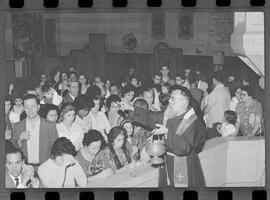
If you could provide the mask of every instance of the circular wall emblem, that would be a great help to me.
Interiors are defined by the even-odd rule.
[[[124,35],[124,36],[122,40],[122,43],[125,49],[130,50],[134,49],[137,45],[137,40],[133,33],[131,33]]]

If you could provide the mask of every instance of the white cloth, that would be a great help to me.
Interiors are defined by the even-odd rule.
[[[103,136],[105,136],[105,134],[108,134],[111,128],[111,126],[106,116],[103,112],[99,111],[95,114],[97,115],[93,115],[90,111],[89,114],[83,119],[89,124],[91,124],[92,128],[93,129],[97,130],[101,132]],[[104,137],[104,139],[106,140],[108,138]]]
[[[53,96],[52,104],[57,105],[55,106],[59,106],[62,102],[63,98],[59,95],[58,94],[56,91]]]
[[[81,128],[82,127],[84,133],[88,132],[91,128],[91,125],[90,127],[91,124],[87,124],[87,122],[82,119],[78,116],[76,116],[74,123],[78,124]]]
[[[38,115],[38,118],[34,123],[26,117],[26,131],[29,131],[30,133],[30,138],[27,142],[27,146],[28,162],[31,163],[39,163],[39,143],[40,125],[40,118]]]
[[[239,102],[237,98],[236,97],[232,97],[232,98],[229,105],[230,110],[235,111],[236,111],[236,107]]]
[[[236,136],[236,129],[234,125],[233,124],[223,123],[222,124],[220,129],[222,137],[232,136]]]
[[[207,93],[208,85],[207,83],[201,80],[199,80],[198,85],[199,90],[200,89],[205,93]]]
[[[19,114],[14,112],[15,111],[10,111],[9,118],[11,123],[14,124],[19,122],[20,120],[20,115]]]
[[[204,113],[206,118],[206,123],[207,127],[212,128],[213,124],[217,122],[223,123],[224,113],[227,110],[229,110],[229,106],[231,99],[231,97],[228,89],[222,84],[221,84],[217,86],[216,86],[210,94],[208,95],[205,104],[206,102],[206,108],[205,108],[208,113]]]
[[[56,165],[54,161],[52,159],[48,159],[46,162],[41,165],[38,169],[38,174],[42,183],[45,188],[62,188],[63,182],[64,184],[65,171],[65,167]],[[85,174],[83,170],[80,165],[77,162],[75,165],[68,168],[67,167],[66,174],[66,178],[64,186],[64,188],[74,188],[75,186],[75,181],[79,187],[85,187],[87,184],[87,179]]]
[[[76,148],[77,152],[82,146],[82,142],[84,134],[83,126],[82,128],[75,120],[72,124],[71,128],[69,131],[67,128],[62,122],[56,125],[57,130],[59,138],[60,137],[65,137],[71,141]]]
[[[184,83],[183,82],[183,87],[187,87],[185,88],[190,89],[190,84],[188,80],[186,79]]]

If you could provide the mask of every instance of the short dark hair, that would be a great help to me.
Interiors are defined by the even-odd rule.
[[[75,157],[77,152],[76,151],[75,147],[70,140],[65,137],[61,137],[56,139],[52,146],[51,153],[51,158],[54,159],[59,156],[62,156],[63,154],[67,154],[71,155]]]
[[[199,75],[195,72],[192,71],[189,75],[188,78],[189,83],[191,84],[195,83],[199,81]]]
[[[146,110],[148,110],[149,106],[146,100],[144,99],[136,99],[133,104],[134,106],[145,109]]]
[[[86,95],[90,98],[95,99],[100,99],[101,95],[101,90],[98,86],[94,85],[93,85],[91,86],[87,89]]]
[[[77,111],[87,108],[88,110],[90,106],[89,106],[88,102],[90,102],[92,101],[88,101],[88,99],[86,95],[79,95],[79,96],[75,98],[74,103],[74,104],[76,111]]]
[[[37,96],[33,94],[28,94],[28,93],[24,95],[23,95],[22,99],[23,101],[23,105],[25,101],[31,99],[35,99],[38,105],[40,104],[40,102]]]
[[[78,75],[76,71],[69,71],[67,75],[68,75],[68,77],[69,79],[71,75],[74,74],[77,78]]]
[[[73,102],[68,102],[64,103],[61,107],[61,111],[60,109],[61,116],[62,116],[66,113],[73,110],[76,111],[75,107]]]
[[[252,87],[248,85],[249,86],[242,86],[241,89],[242,91],[246,91],[248,95],[252,97],[253,98],[255,98],[255,93]]]
[[[58,116],[59,118],[60,112],[58,106],[57,106],[53,104],[45,104],[43,105],[42,105],[40,110],[39,112],[40,116],[46,119],[48,114],[51,110],[56,110]]]
[[[175,80],[178,76],[179,77],[183,80],[187,79],[186,78],[184,74],[182,73],[176,73],[175,77],[174,75]]]
[[[41,87],[42,92],[48,92],[51,88],[56,89],[56,85],[54,81],[47,81],[42,87],[42,89]]]
[[[136,91],[135,87],[131,85],[129,85],[125,86],[122,90],[122,95],[124,95],[132,91],[136,92]]]
[[[212,78],[220,82],[223,82],[224,81],[223,78],[222,74],[219,72],[215,72],[212,76]]]
[[[14,147],[11,141],[7,140],[5,140],[5,152],[6,156],[8,154],[13,154],[20,153],[21,155],[21,159],[24,160],[25,158],[24,154],[23,153],[20,149]]]
[[[159,72],[155,72],[152,77],[153,78],[156,76],[162,77],[162,74]]]
[[[237,120],[237,116],[236,112],[231,110],[228,110],[224,112],[224,116],[225,120],[231,124],[235,125]]]
[[[91,129],[93,130],[90,130],[86,133],[84,135],[83,140],[82,142],[83,146],[88,146],[93,142],[101,141],[101,146],[100,148],[101,150],[105,148],[106,144],[106,143],[101,133],[97,130]]]
[[[110,95],[106,101],[106,107],[109,109],[110,108],[112,103],[115,102],[121,102],[121,98],[117,95]]]

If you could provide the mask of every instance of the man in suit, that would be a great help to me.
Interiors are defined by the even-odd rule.
[[[78,96],[79,92],[79,83],[78,81],[74,79],[75,80],[70,80],[68,84],[68,90],[69,90],[63,97],[63,104],[69,102],[74,102],[75,98]]]
[[[25,112],[27,116],[25,119],[15,124],[13,131],[12,141],[14,146],[21,149],[26,158],[26,163],[33,165],[36,170],[38,166],[46,161],[50,156],[51,148],[54,142],[58,137],[55,123],[50,122],[42,118],[38,115],[38,111],[40,107],[39,101],[36,95],[31,94],[27,94],[23,96],[23,103]]]
[[[12,144],[11,142],[6,140],[5,143],[6,158],[5,165],[5,182],[6,188],[38,188],[39,186],[39,181],[36,177],[35,175],[33,166],[29,165],[26,165],[25,162],[23,154],[20,150],[21,149],[16,149]]]

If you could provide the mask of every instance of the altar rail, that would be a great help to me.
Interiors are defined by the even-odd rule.
[[[220,137],[214,138],[206,142],[202,152],[199,155],[205,178],[207,187],[245,187],[250,186],[257,187],[261,187],[265,185],[265,141],[264,137],[254,137],[250,138],[244,137],[229,137],[225,138]]]

